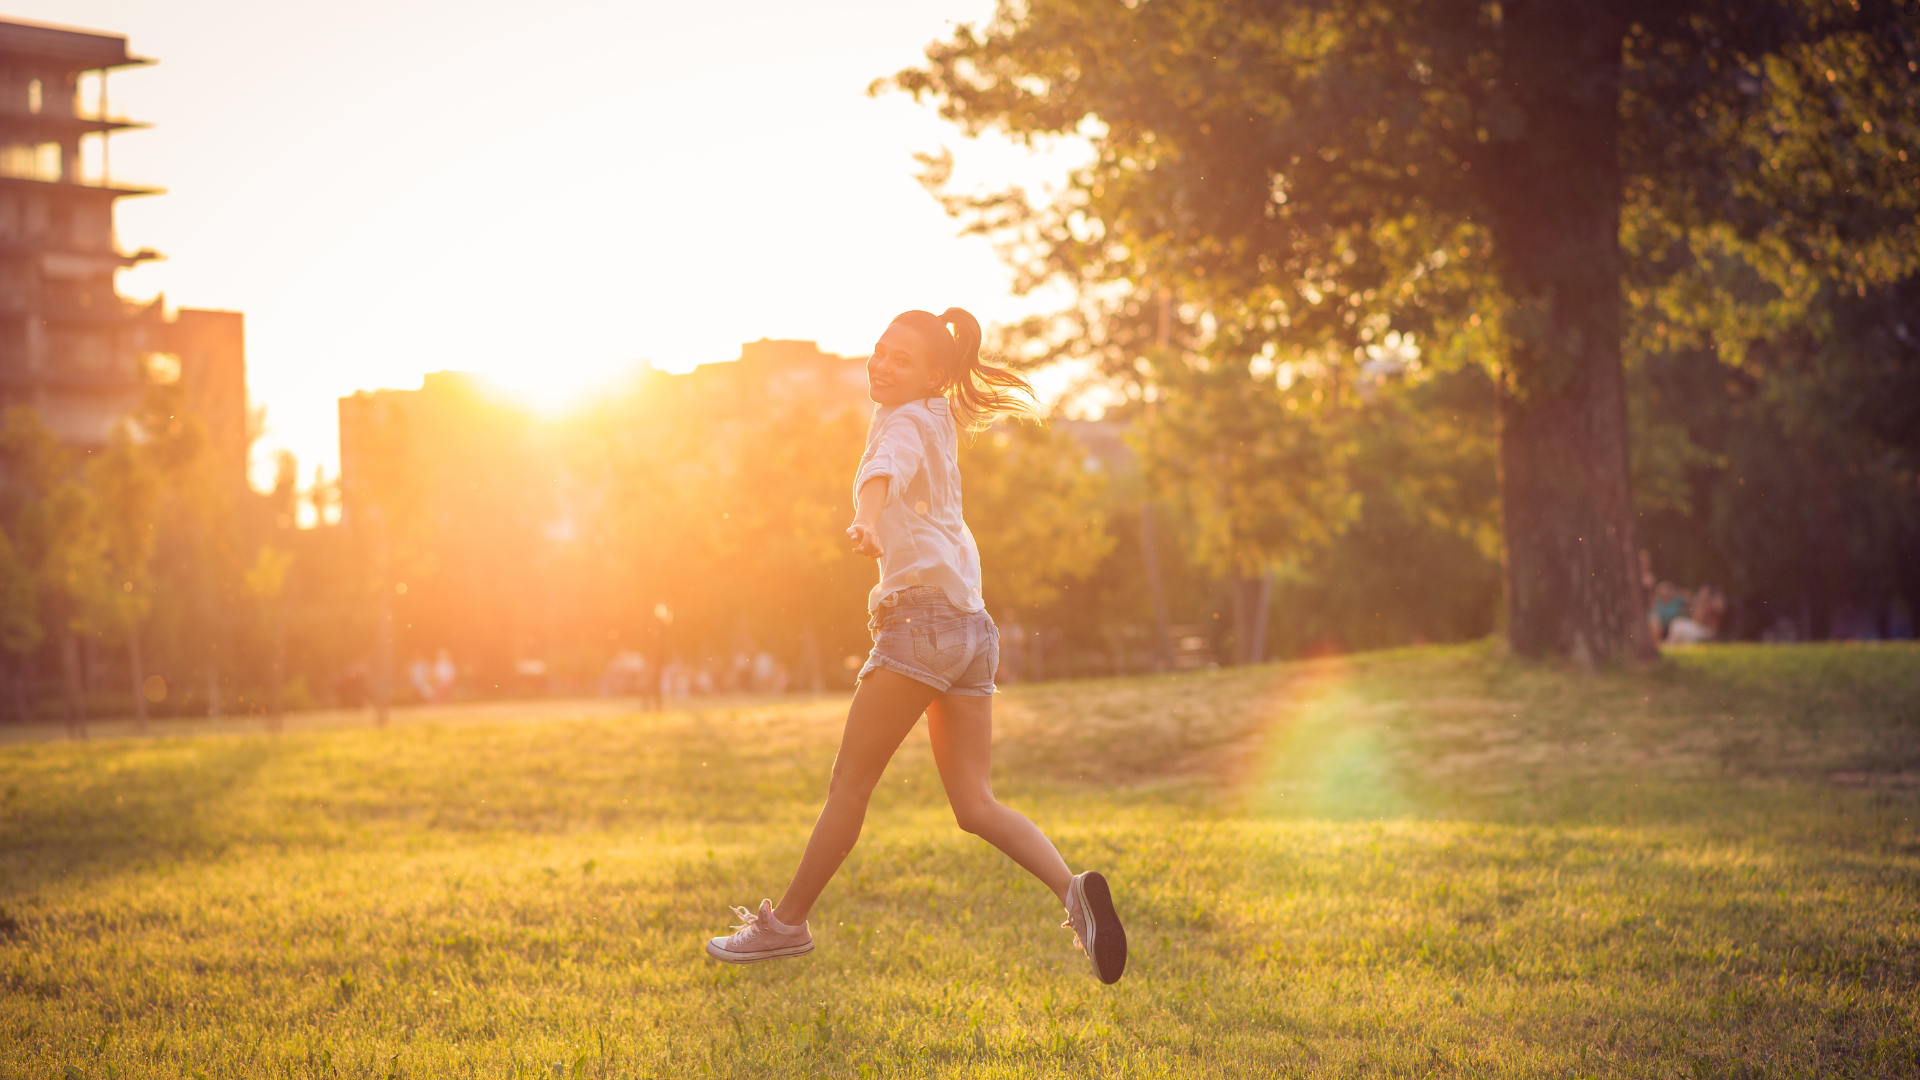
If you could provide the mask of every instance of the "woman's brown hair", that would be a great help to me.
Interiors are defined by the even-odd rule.
[[[983,334],[976,318],[964,309],[952,306],[940,315],[917,309],[902,313],[892,321],[915,328],[937,351],[935,361],[943,375],[937,390],[947,398],[959,428],[975,432],[989,425],[996,414],[1008,413],[1034,415],[1038,404],[1031,384],[1016,372],[982,363],[979,354]]]

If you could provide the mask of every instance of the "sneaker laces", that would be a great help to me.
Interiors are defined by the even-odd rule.
[[[735,916],[744,921],[733,927],[735,932],[730,940],[739,941],[749,940],[765,927],[760,918],[758,912],[741,906],[729,905]]]

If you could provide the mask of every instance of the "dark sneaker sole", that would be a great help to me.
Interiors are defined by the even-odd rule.
[[[1086,914],[1092,927],[1091,957],[1098,976],[1104,984],[1116,983],[1123,975],[1127,959],[1127,941],[1124,929],[1114,907],[1109,887],[1103,876],[1096,872],[1088,872],[1083,877],[1082,894]]]
[[[776,959],[801,956],[813,951],[814,944],[810,941],[802,945],[772,950],[752,952],[733,952],[717,947],[709,942],[706,948],[708,955],[723,962],[737,964],[744,964]]]

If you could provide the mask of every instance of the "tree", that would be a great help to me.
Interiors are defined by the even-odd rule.
[[[1359,511],[1334,543],[1322,548],[1277,582],[1276,609],[1288,613],[1273,638],[1277,649],[1294,656],[1330,647],[1344,651],[1483,637],[1495,628],[1500,590],[1500,551],[1493,385],[1479,367],[1435,371],[1428,366],[1381,363],[1354,388],[1337,430],[1352,442],[1344,470]]]
[[[567,429],[569,492],[576,497],[579,527],[593,561],[578,608],[594,609],[618,638],[643,643],[656,668],[676,655],[695,663],[725,655],[719,678],[725,686],[738,653],[763,649],[790,657],[800,686],[824,687],[828,674],[827,661],[864,648],[864,596],[873,583],[873,562],[851,553],[843,533],[851,511],[849,482],[860,456],[866,417],[840,393],[803,382],[782,383],[758,369],[721,364],[690,377],[648,373],[628,393],[610,398]]]
[[[104,574],[104,553],[90,492],[76,479],[69,456],[31,408],[16,407],[8,411],[0,431],[0,472],[8,482],[0,502],[9,536],[41,604],[40,625],[52,628],[60,658],[65,718],[70,736],[86,739],[87,717],[81,678],[78,635],[92,627],[89,617],[100,609]]]
[[[1005,612],[1050,604],[1070,582],[1084,580],[1115,545],[1107,530],[1102,496],[1106,478],[1088,466],[1087,452],[1067,435],[1040,423],[1002,420],[970,441],[963,436],[959,454],[965,512],[981,556],[984,596]]]
[[[31,568],[23,562],[6,530],[0,528],[0,645],[10,654],[13,661],[13,693],[16,718],[21,723],[27,722],[27,672],[28,658],[44,639],[44,630],[40,622],[38,592]]]
[[[719,494],[723,508],[718,524],[729,536],[717,537],[710,553],[753,553],[760,589],[768,582],[782,582],[776,593],[798,617],[800,673],[810,691],[824,689],[821,622],[841,598],[852,600],[850,584],[860,582],[871,572],[866,560],[850,552],[843,532],[850,515],[848,478],[862,451],[865,418],[848,409],[822,417],[816,404],[802,400],[742,428],[732,456],[736,464]]]
[[[271,639],[271,655],[268,690],[270,723],[274,731],[281,730],[284,720],[282,693],[285,679],[285,621],[282,599],[288,571],[295,559],[292,552],[266,544],[259,547],[255,560],[243,577],[245,588],[258,607],[261,622],[267,625]]]
[[[161,478],[126,424],[116,426],[104,451],[87,464],[86,477],[97,511],[104,558],[104,586],[99,599],[99,622],[122,635],[126,644],[137,729],[143,735],[149,728],[141,629],[151,610],[153,582],[151,572]]]
[[[1916,135],[1916,27],[1887,2],[1615,0],[1587,5],[1449,0],[1407,3],[1262,0],[1034,0],[1002,6],[984,31],[963,26],[892,80],[974,134],[993,127],[1029,141],[1075,132],[1092,142],[1094,157],[1047,206],[1033,207],[1021,192],[949,200],[977,229],[1011,238],[1029,284],[1062,277],[1092,294],[1115,283],[1155,281],[1294,350],[1316,351],[1331,368],[1390,331],[1420,336],[1434,358],[1484,363],[1499,388],[1501,489],[1509,636],[1517,653],[1599,660],[1651,655],[1637,570],[1622,343],[1625,316],[1685,308],[1688,288],[1719,261],[1751,261],[1763,291],[1791,298],[1794,278],[1839,280],[1863,288],[1906,272],[1920,256],[1911,232],[1917,196],[1893,159]]]
[[[1276,378],[1252,377],[1229,343],[1215,356],[1167,362],[1159,381],[1167,391],[1154,422],[1141,428],[1136,442],[1149,477],[1176,500],[1192,524],[1194,555],[1213,575],[1231,581],[1239,662],[1256,663],[1265,659],[1266,624],[1275,572],[1299,566],[1332,543],[1359,511],[1344,469],[1352,440],[1325,388],[1302,378],[1283,386]]]
[[[342,400],[343,445],[352,446],[351,462],[343,456],[341,478],[343,518],[354,532],[367,573],[359,585],[369,593],[374,622],[373,654],[370,670],[376,727],[387,726],[395,672],[394,600],[408,585],[398,574],[427,560],[423,548],[430,547],[423,509],[429,487],[426,482],[421,421],[394,395],[375,394]]]
[[[1895,632],[1897,608],[1904,607],[1908,633],[1920,595],[1920,413],[1920,279],[1910,279],[1867,291],[1824,287],[1813,297],[1795,328],[1747,350],[1738,363],[1726,362],[1717,347],[1685,347],[1644,357],[1632,381],[1648,451],[1636,457],[1636,491],[1656,570],[1683,583],[1716,582],[1730,588],[1730,633],[1783,632],[1809,638]]]

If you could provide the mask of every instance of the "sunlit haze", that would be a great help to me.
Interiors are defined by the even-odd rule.
[[[991,12],[991,0],[864,0],[821,7],[756,1],[697,4],[560,2],[534,6],[355,0],[323,5],[70,0],[15,4],[9,16],[127,36],[130,51],[160,62],[111,76],[111,110],[155,127],[114,137],[110,163],[115,179],[167,188],[167,195],[122,200],[117,224],[123,249],[157,248],[167,259],[122,273],[125,296],[246,312],[252,401],[266,410],[255,468],[277,447],[294,449],[306,468],[335,461],[335,398],[358,389],[417,386],[425,371],[478,370],[547,409],[567,404],[648,362],[672,370],[735,357],[743,340],[811,337],[831,352],[862,353],[897,310],[967,305],[987,323],[1058,305],[1059,297],[1011,297],[1009,273],[983,238],[966,238],[916,182],[912,154],[963,141],[930,109],[897,94],[868,98],[868,83],[916,61],[926,43]],[[1054,176],[1060,164],[991,141],[961,150],[962,180],[986,185]]]

